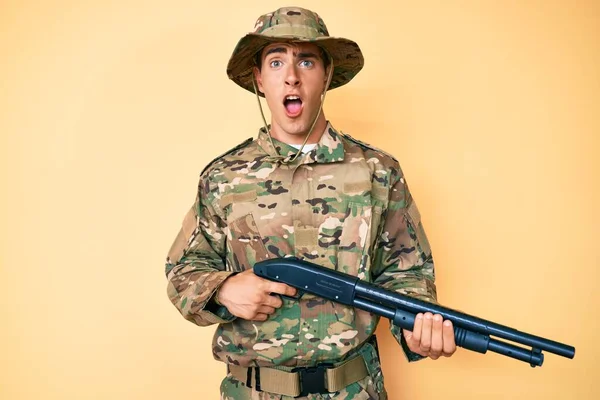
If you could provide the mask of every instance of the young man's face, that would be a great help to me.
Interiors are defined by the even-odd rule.
[[[321,96],[326,85],[327,77],[320,48],[313,43],[302,43],[288,44],[280,43],[269,45],[262,50],[261,57],[261,69],[255,68],[255,74],[259,90],[264,94],[272,116],[272,124],[271,131],[274,137],[292,142],[301,143],[308,132],[320,107]],[[325,128],[326,121],[322,112],[315,126],[314,132],[320,135]]]

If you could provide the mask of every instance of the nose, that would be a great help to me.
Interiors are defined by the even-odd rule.
[[[300,83],[296,69],[296,66],[292,64],[288,67],[285,82],[287,86],[291,86],[294,87],[299,85]]]

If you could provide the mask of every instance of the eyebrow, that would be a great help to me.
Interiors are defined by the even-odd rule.
[[[287,52],[287,48],[281,47],[275,47],[268,50],[264,56],[265,57],[266,57],[271,54],[278,53],[282,53],[286,54]],[[297,58],[313,58],[317,59],[318,57],[319,56],[314,53],[310,52],[302,52],[297,54]]]
[[[264,56],[265,57],[271,54],[276,53],[287,53],[287,49],[283,47],[276,47],[268,50]]]
[[[309,58],[313,58],[317,59],[318,57],[315,53],[309,52],[302,52],[297,55],[298,58],[304,58],[302,59]]]

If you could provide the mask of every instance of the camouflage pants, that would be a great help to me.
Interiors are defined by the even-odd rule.
[[[240,382],[228,374],[226,378],[222,381],[220,388],[221,394],[221,400],[331,400],[384,400],[388,398],[384,388],[380,394],[375,388],[372,380],[369,375],[363,379],[348,386],[339,392],[328,394],[312,394],[306,397],[299,397],[297,398],[263,392],[258,392],[254,389],[248,388],[244,383]]]

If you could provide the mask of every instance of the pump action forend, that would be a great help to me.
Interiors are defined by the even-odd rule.
[[[416,314],[428,312],[439,314],[453,323],[457,346],[485,354],[488,350],[529,363],[533,367],[542,365],[544,360],[543,350],[572,359],[575,353],[575,347],[522,332],[517,330],[472,316],[441,306],[420,300],[384,289],[374,284],[362,281],[358,278],[293,257],[288,258],[270,259],[256,263],[253,268],[255,275],[271,280],[284,283],[297,289],[300,297],[305,292],[336,302],[358,308],[389,319],[396,325],[404,329],[412,330]],[[532,348],[526,348],[509,343],[507,341],[515,342]],[[503,340],[497,340],[489,336],[495,336]]]

